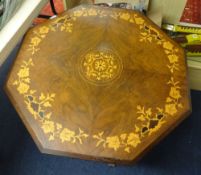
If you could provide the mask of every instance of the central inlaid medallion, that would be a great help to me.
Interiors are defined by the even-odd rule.
[[[80,72],[82,76],[86,80],[94,84],[101,85],[103,85],[112,81],[118,78],[122,72],[123,66],[121,59],[118,56],[118,55],[109,50],[105,50],[107,51],[91,51],[84,55],[81,60],[80,68]]]

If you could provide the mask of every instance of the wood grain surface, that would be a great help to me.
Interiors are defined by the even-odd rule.
[[[170,39],[156,26],[144,16],[137,12],[120,9],[105,8],[93,6],[79,6],[65,13],[54,19],[35,27],[28,31],[18,55],[10,73],[6,85],[6,91],[18,113],[41,151],[46,153],[98,160],[116,163],[129,163],[136,160],[184,119],[191,111],[188,85],[186,64],[184,51],[174,42]]]

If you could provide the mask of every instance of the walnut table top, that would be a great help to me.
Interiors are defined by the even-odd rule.
[[[9,75],[6,85],[7,93],[31,135],[41,151],[47,153],[90,159],[101,160],[116,163],[127,163],[135,161],[152,146],[169,132],[187,116],[191,110],[187,77],[187,71],[184,51],[155,25],[145,17],[138,12],[121,9],[115,9],[92,6],[79,6],[47,22],[30,29],[25,36],[24,41]]]

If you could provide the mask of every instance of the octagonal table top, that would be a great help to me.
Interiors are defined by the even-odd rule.
[[[56,18],[30,29],[25,37],[21,48],[9,74],[6,86],[6,91],[23,122],[41,151],[46,153],[113,162],[128,163],[136,160],[184,119],[190,113],[191,109],[187,76],[187,70],[184,51],[155,25],[149,20],[138,12],[121,9],[106,8],[93,6],[79,6],[62,14]]]

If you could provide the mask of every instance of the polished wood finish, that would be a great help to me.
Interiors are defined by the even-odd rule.
[[[6,90],[12,102],[33,138],[42,152],[60,155],[68,155],[85,159],[92,159],[115,163],[128,163],[136,160],[184,119],[191,111],[188,85],[186,64],[184,51],[149,20],[138,12],[121,9],[115,9],[92,6],[79,6],[47,22],[33,28],[28,31],[18,55],[10,73],[6,85]]]

